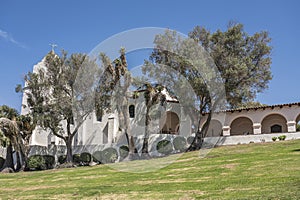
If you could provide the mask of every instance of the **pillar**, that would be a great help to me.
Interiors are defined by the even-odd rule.
[[[110,115],[108,118],[108,143],[111,144],[113,140],[113,138],[115,131],[115,119],[114,115]]]
[[[261,134],[261,123],[254,123],[253,126],[253,134]]]
[[[288,120],[287,125],[288,132],[296,132],[296,122],[294,121],[289,121]]]
[[[222,130],[223,128],[223,136],[230,136],[230,126],[223,126]]]

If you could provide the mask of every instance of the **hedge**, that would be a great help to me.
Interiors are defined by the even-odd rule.
[[[41,155],[32,155],[34,156],[30,156],[27,163],[27,168],[28,166],[29,170],[43,170],[47,169],[46,163],[44,157]]]
[[[187,139],[187,143],[190,145],[193,141],[195,137],[193,136],[189,136]]]
[[[116,149],[112,147],[109,147],[107,148],[102,151],[101,158],[101,162],[104,163],[112,163],[116,162],[116,161],[118,158],[118,153]]]
[[[186,148],[187,142],[185,138],[183,137],[177,136],[179,137],[174,138],[173,141],[174,149],[180,151],[178,152],[182,152],[186,150]]]
[[[1,170],[5,162],[5,159],[1,157],[0,158],[0,168]]]
[[[120,160],[122,160],[126,158],[129,154],[129,150],[128,146],[124,145],[120,147],[119,150],[120,156]]]
[[[158,142],[156,148],[159,153],[166,155],[170,154],[173,150],[173,146],[171,142],[168,140],[162,140]]]
[[[80,158],[81,162],[82,162],[86,164],[90,163],[92,159],[92,158],[91,154],[87,152],[84,152],[80,154]]]

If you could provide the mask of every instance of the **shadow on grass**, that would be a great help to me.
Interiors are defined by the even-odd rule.
[[[293,149],[295,150],[291,150],[294,152],[300,152],[300,149]]]

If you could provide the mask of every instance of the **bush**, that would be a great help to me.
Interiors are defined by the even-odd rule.
[[[66,157],[68,156],[64,155],[62,155],[58,157],[58,161],[61,165],[62,164],[66,162]]]
[[[5,159],[1,157],[0,158],[0,168],[1,170],[5,162]]]
[[[73,157],[73,163],[79,164],[80,162],[81,164],[81,159],[80,154],[74,154]]]
[[[193,136],[189,136],[187,139],[187,143],[190,145],[193,141],[195,137]]]
[[[185,138],[183,137],[178,137],[174,138],[173,142],[174,148],[175,150],[179,150],[181,152],[185,151],[186,149],[187,142]]]
[[[170,154],[173,150],[173,148],[172,143],[168,140],[161,140],[163,141],[159,141],[157,144],[156,148],[159,153],[166,155]]]
[[[93,161],[99,163],[100,164],[101,163],[102,151],[95,151],[92,155]]]
[[[286,135],[282,135],[277,138],[280,140],[285,140],[286,139]]]
[[[47,169],[44,157],[41,155],[34,155],[29,157],[27,165],[30,170],[43,170]]]
[[[91,154],[87,152],[84,152],[80,154],[80,161],[86,164],[90,163],[92,158]]]
[[[102,151],[101,158],[101,162],[104,163],[114,163],[118,158],[118,153],[116,149],[112,147],[108,147],[110,148],[107,148]]]
[[[129,154],[129,150],[128,146],[124,145],[120,147],[119,150],[120,156],[120,160],[121,160],[125,159],[128,155]]]
[[[44,158],[46,168],[49,169],[53,169],[54,167],[55,161],[55,157],[51,155],[43,155],[43,160]]]
[[[277,140],[277,137],[272,137],[272,140],[275,141]]]

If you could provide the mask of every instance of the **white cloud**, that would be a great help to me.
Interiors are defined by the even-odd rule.
[[[17,41],[8,33],[0,29],[0,37],[1,37],[7,41],[8,41],[15,44],[19,46],[19,47],[26,48],[26,46]]]

